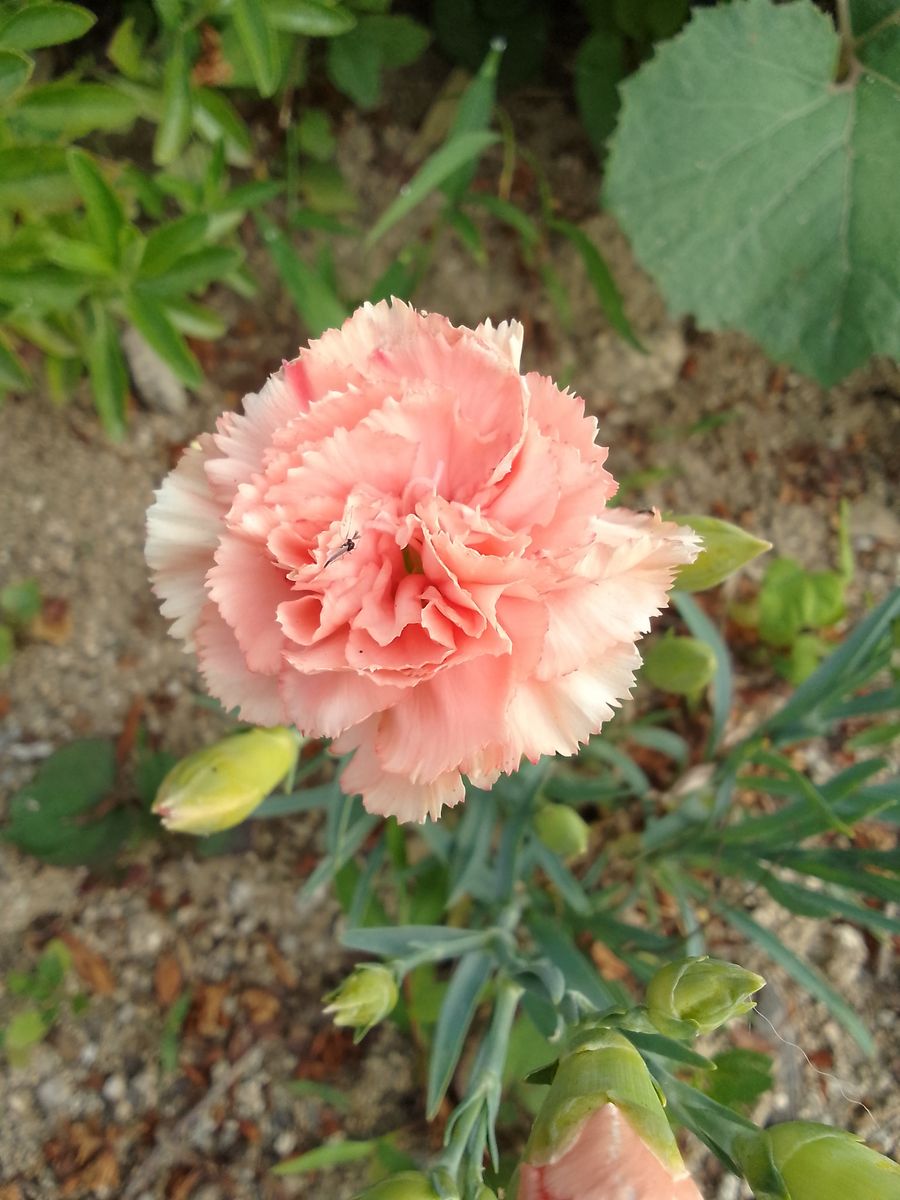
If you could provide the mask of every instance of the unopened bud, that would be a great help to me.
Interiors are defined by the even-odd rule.
[[[782,1175],[791,1200],[897,1200],[900,1196],[900,1165],[868,1147],[855,1135],[844,1130],[813,1122],[788,1122],[771,1127],[767,1132],[775,1163]]]
[[[402,1172],[378,1183],[358,1195],[354,1200],[440,1200],[425,1174],[417,1172]]]
[[[219,832],[238,824],[257,808],[271,791],[287,774],[296,760],[299,742],[296,731],[283,727],[253,729],[248,732],[229,736],[184,758],[167,774],[158,790],[152,809],[170,831],[205,835]]]
[[[663,1195],[674,1200],[701,1200],[700,1194],[685,1168],[659,1094],[639,1052],[620,1032],[600,1027],[562,1057],[527,1144],[525,1154],[511,1185],[510,1200],[582,1200],[587,1195],[628,1195],[637,1200],[659,1200]]]
[[[332,1015],[335,1025],[356,1029],[355,1041],[360,1041],[371,1028],[389,1014],[396,1005],[399,993],[394,973],[387,967],[373,963],[358,964],[342,984],[324,998],[327,1003],[324,1013]]]
[[[565,804],[547,802],[538,807],[534,820],[536,833],[541,842],[561,858],[567,859],[579,856],[587,851],[589,840],[589,826],[575,809]]]
[[[734,1017],[743,1014],[755,1007],[752,995],[766,984],[762,977],[735,964],[704,957],[686,959],[671,963],[657,971],[647,986],[646,1005],[651,1020],[662,1028],[670,1020],[691,1022],[703,1034],[715,1029]]]

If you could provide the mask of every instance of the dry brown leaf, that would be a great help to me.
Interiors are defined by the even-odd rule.
[[[23,1194],[18,1184],[14,1182],[6,1184],[0,1184],[0,1200],[23,1200]]]
[[[65,644],[71,636],[73,624],[68,601],[59,597],[48,597],[43,600],[41,610],[28,626],[28,634],[31,638],[58,646]]]
[[[157,1000],[160,1005],[167,1008],[178,996],[182,987],[182,975],[179,963],[175,955],[171,953],[164,953],[158,958],[154,971],[154,987]]]
[[[112,995],[115,986],[113,976],[105,958],[89,947],[76,935],[70,931],[62,931],[59,936],[71,953],[74,967],[79,977],[89,990],[98,995]]]
[[[170,1177],[165,1190],[166,1200],[190,1200],[196,1186],[202,1180],[203,1172],[198,1168],[190,1168],[186,1170],[179,1168]]]
[[[273,940],[268,935],[265,939],[265,943],[268,960],[273,972],[278,980],[284,987],[294,989],[299,981],[298,974],[281,952]]]
[[[261,988],[248,988],[240,994],[240,1002],[247,1012],[252,1025],[265,1025],[274,1019],[280,1010],[281,1003],[277,996]]]
[[[227,983],[204,983],[196,989],[194,1005],[196,1030],[202,1037],[218,1037],[226,1023],[223,1015],[222,1006],[229,989]]]
[[[117,1160],[112,1148],[106,1147],[86,1165],[82,1171],[66,1179],[62,1185],[62,1195],[72,1195],[79,1192],[100,1196],[111,1197],[119,1193],[120,1175]]]

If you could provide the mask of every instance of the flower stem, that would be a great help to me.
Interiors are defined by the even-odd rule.
[[[464,1155],[469,1155],[469,1183],[475,1175],[480,1182],[485,1148],[490,1147],[492,1159],[497,1159],[494,1127],[502,1089],[502,1079],[512,1027],[523,988],[509,977],[500,977],[497,986],[497,995],[490,1027],[480,1047],[472,1072],[470,1085],[465,1098],[452,1115],[447,1127],[447,1143],[438,1165],[457,1178]]]

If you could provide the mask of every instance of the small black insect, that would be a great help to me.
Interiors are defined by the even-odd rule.
[[[347,538],[337,549],[330,554],[323,565],[323,569],[346,554],[348,554],[354,550],[359,538],[359,533],[354,533]]]

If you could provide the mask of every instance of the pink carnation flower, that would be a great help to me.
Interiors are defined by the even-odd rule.
[[[363,306],[337,330],[328,331],[244,400],[244,414],[227,413],[187,451],[160,489],[148,516],[147,560],[172,633],[196,651],[209,692],[248,721],[263,725],[293,723],[305,735],[333,737],[337,753],[355,752],[341,779],[347,793],[359,792],[371,811],[419,822],[464,799],[462,775],[484,788],[527,757],[573,752],[606,721],[631,687],[640,659],[634,643],[662,607],[678,566],[695,558],[698,546],[694,533],[650,515],[605,507],[616,488],[582,401],[536,373],[519,374],[522,328],[514,321],[470,330],[397,302]]]
[[[617,1106],[609,1102],[599,1108],[584,1122],[573,1141],[548,1162],[538,1165],[522,1164],[515,1200],[704,1200],[696,1185],[683,1166],[676,1170],[664,1163],[641,1138]]]

